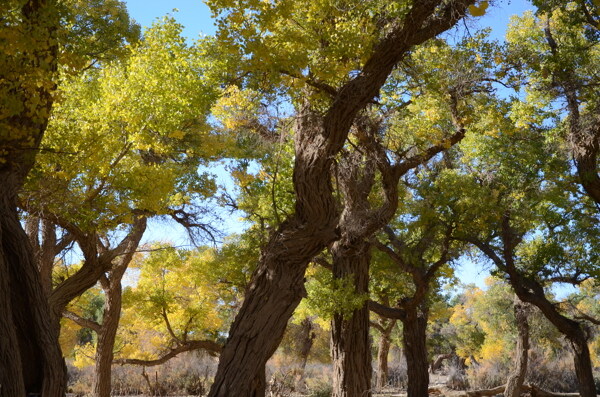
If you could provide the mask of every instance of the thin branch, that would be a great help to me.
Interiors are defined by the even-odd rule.
[[[387,333],[386,332],[386,329],[380,324],[378,323],[373,321],[369,321],[370,326],[376,329],[382,333],[383,334]]]
[[[161,313],[161,315],[163,318],[169,334],[176,342],[178,345],[182,345],[183,341],[179,338],[177,336],[174,332],[173,330],[169,319],[165,308],[163,306]]]
[[[280,70],[280,73],[296,79],[300,80],[304,82],[308,85],[319,90],[328,94],[332,97],[335,97],[339,92],[332,86],[328,84],[315,79],[312,79],[295,73],[285,70]]]

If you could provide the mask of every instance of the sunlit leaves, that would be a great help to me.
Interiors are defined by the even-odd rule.
[[[353,276],[349,276],[344,278],[333,278],[331,272],[322,268],[315,268],[309,271],[310,279],[306,285],[308,293],[305,304],[307,305],[311,313],[316,313],[320,319],[331,319],[335,313],[341,315],[345,318],[350,318],[354,310],[358,309],[364,306],[365,302],[369,297],[365,294],[356,293]]]
[[[206,339],[214,339],[222,329],[225,316],[220,311],[224,303],[213,273],[217,268],[213,267],[214,255],[211,249],[200,250],[194,253],[164,245],[155,245],[152,252],[135,264],[139,271],[139,279],[135,286],[126,290],[124,297],[124,311],[120,334],[121,340],[129,349],[120,355],[127,358],[136,357],[150,358],[164,350],[168,346],[179,341]]]
[[[148,214],[165,214],[170,208],[191,205],[193,200],[211,196],[217,187],[208,175],[197,174],[198,166],[223,153],[226,147],[224,141],[210,132],[206,119],[218,92],[213,84],[203,73],[209,68],[202,42],[197,46],[188,46],[180,35],[181,27],[170,18],[146,31],[145,39],[132,47],[127,57],[65,80],[62,86],[64,99],[56,108],[43,144],[45,149],[39,157],[39,164],[30,181],[28,195],[58,214],[84,227],[109,228],[123,222],[128,223],[133,209]]]
[[[295,97],[302,91],[306,80],[323,82],[335,87],[345,80],[364,63],[370,52],[374,42],[389,28],[388,24],[407,13],[410,1],[392,2],[370,1],[358,2],[341,0],[331,1],[300,2],[293,0],[272,2],[268,1],[247,0],[240,2],[225,0],[208,1],[219,28],[217,37],[224,47],[233,52],[238,52],[243,61],[240,66],[245,70],[253,70],[252,84],[272,87],[282,82]],[[264,79],[260,76],[264,73],[270,77]]]

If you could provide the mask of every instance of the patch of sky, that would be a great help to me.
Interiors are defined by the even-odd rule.
[[[158,0],[125,0],[130,16],[143,27],[149,27],[157,20],[168,14],[173,16],[178,22],[184,26],[183,34],[189,41],[193,41],[201,35],[213,35],[216,31],[216,27],[212,18],[208,6],[199,0],[174,0],[170,1]]]

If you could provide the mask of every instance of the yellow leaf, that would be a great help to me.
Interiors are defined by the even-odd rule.
[[[184,138],[185,134],[185,132],[180,130],[177,130],[170,133],[169,136],[171,138],[179,139],[180,140]]]
[[[481,1],[478,6],[474,5],[470,5],[468,9],[470,14],[475,17],[479,17],[484,15],[488,7],[488,1]]]

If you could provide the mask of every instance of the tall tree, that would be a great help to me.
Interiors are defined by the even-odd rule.
[[[400,204],[407,199],[403,189],[398,186],[399,181],[413,170],[426,165],[432,158],[456,145],[464,138],[466,131],[464,120],[480,118],[474,111],[487,99],[475,97],[474,92],[491,89],[484,80],[487,76],[486,66],[494,52],[494,45],[489,45],[476,52],[480,37],[463,41],[451,49],[443,40],[433,40],[417,49],[403,61],[404,66],[395,71],[380,98],[385,105],[371,111],[375,114],[364,114],[354,125],[348,149],[342,151],[336,170],[336,180],[343,206],[338,227],[340,238],[329,249],[333,260],[332,268],[335,279],[349,278],[354,280],[356,293],[368,295],[371,237],[393,219]],[[366,305],[349,318],[334,316],[332,328],[332,350],[334,361],[334,396],[362,395],[370,389],[371,364],[368,355],[368,309]],[[422,331],[424,336],[427,319],[425,318]]]
[[[55,1],[31,1],[24,3],[14,1],[3,7],[2,14],[2,73],[2,123],[0,141],[2,152],[0,159],[0,180],[3,187],[0,196],[0,319],[0,382],[3,394],[12,395],[24,395],[28,392],[43,392],[53,396],[65,393],[65,368],[58,344],[58,328],[52,328],[47,316],[49,309],[42,293],[41,285],[30,246],[20,223],[17,210],[17,196],[35,160],[35,155],[45,130],[52,105],[56,76],[58,49],[56,37],[59,21],[58,9]]]
[[[48,319],[57,329],[62,314],[68,303],[101,280],[106,294],[105,320],[99,336],[96,396],[110,395],[110,370],[113,348],[120,311],[121,279],[146,229],[147,218],[159,216],[168,217],[184,226],[191,233],[201,231],[210,235],[215,229],[201,218],[206,212],[206,201],[216,190],[211,176],[197,172],[199,166],[221,156],[229,143],[219,135],[210,133],[206,118],[218,93],[211,81],[207,52],[211,50],[212,41],[206,39],[195,46],[186,45],[181,35],[181,27],[168,18],[147,31],[143,40],[132,46],[118,62],[106,62],[75,76],[65,78],[62,84],[63,101],[55,107],[54,115],[42,144],[44,148],[21,196],[22,206],[33,219],[29,237],[37,246],[36,252],[51,251],[39,256],[39,267],[45,275],[44,287],[52,312]],[[65,247],[64,241],[76,243],[84,258],[82,266],[52,289],[48,269],[53,263],[52,256]],[[49,223],[56,225],[66,233],[59,242]],[[40,240],[36,224],[40,218],[46,231]]]
[[[104,26],[89,23],[87,31],[80,35],[70,34],[87,23],[104,18],[106,14],[98,11],[93,17],[77,14],[77,2],[58,2],[50,0],[33,1],[6,1],[2,8],[1,45],[2,58],[0,62],[2,110],[0,118],[0,178],[3,188],[0,194],[0,287],[2,291],[0,315],[2,326],[0,330],[0,381],[4,393],[11,395],[22,395],[26,392],[42,392],[49,395],[59,395],[65,392],[65,370],[58,343],[58,328],[51,324],[48,304],[44,296],[32,251],[18,217],[17,208],[17,196],[34,162],[44,134],[55,98],[59,63],[72,72],[81,69],[68,63],[74,60],[90,60],[90,42],[85,42],[90,36],[115,25],[110,19],[104,19]],[[107,52],[135,35],[128,36],[127,31],[131,26],[120,2],[113,2],[113,9],[126,30],[115,30],[95,41]],[[75,23],[62,25],[70,17],[79,18]],[[98,1],[86,8],[92,9],[103,1]],[[113,44],[104,47],[108,39]]]
[[[430,302],[440,269],[457,255],[456,247],[451,247],[451,229],[436,227],[428,224],[421,232],[412,229],[412,234],[416,237],[414,241],[405,238],[399,239],[391,228],[386,229],[390,243],[386,244],[375,242],[377,248],[386,253],[400,270],[409,274],[412,285],[409,292],[390,307],[374,301],[369,302],[369,309],[384,317],[400,320],[403,325],[403,345],[407,360],[408,380],[407,394],[411,396],[417,396],[427,392],[429,384],[428,365],[427,338],[426,332],[428,323]]]
[[[387,3],[373,6],[373,18],[357,9],[348,12],[334,4],[317,4],[275,3],[243,3],[213,2],[213,9],[221,18],[220,36],[243,45],[248,54],[248,60],[259,67],[262,62],[277,71],[281,70],[323,90],[320,102],[313,94],[311,103],[308,95],[298,104],[295,144],[294,183],[296,203],[294,213],[275,230],[265,247],[240,311],[229,332],[229,338],[223,350],[210,396],[265,396],[265,364],[280,342],[287,322],[304,294],[303,277],[309,261],[336,238],[338,213],[332,191],[330,170],[334,158],[341,149],[357,115],[374,99],[397,63],[414,47],[450,28],[461,18],[472,1],[445,1],[405,2],[386,9]],[[273,48],[288,54],[278,60],[290,59],[294,62],[288,68],[269,59]],[[318,48],[292,48],[292,36],[310,40],[303,43]],[[340,61],[329,65],[318,65],[322,59],[313,56],[329,54]],[[291,19],[297,22],[291,24],[283,22]],[[311,28],[302,27],[303,21]]]

